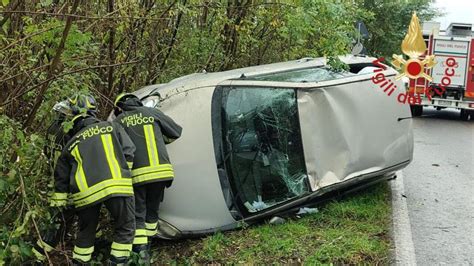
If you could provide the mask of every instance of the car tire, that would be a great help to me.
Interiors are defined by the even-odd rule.
[[[412,117],[418,117],[422,115],[423,113],[423,106],[421,105],[411,105],[410,107],[412,115]]]
[[[469,115],[471,114],[472,115],[468,110],[462,109],[460,111],[460,116],[461,120],[466,121],[469,119]]]

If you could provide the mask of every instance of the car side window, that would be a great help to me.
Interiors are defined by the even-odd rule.
[[[251,87],[224,88],[222,108],[224,114],[222,118],[222,137],[225,162],[227,174],[233,187],[233,193],[249,212],[256,212],[302,195],[309,191],[309,187],[306,172],[297,108],[296,93],[294,89]]]

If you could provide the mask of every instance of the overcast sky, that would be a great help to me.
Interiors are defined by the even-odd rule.
[[[474,0],[435,0],[435,7],[439,8],[447,14],[434,20],[441,23],[441,29],[445,29],[452,22],[458,22],[469,23],[474,24]]]

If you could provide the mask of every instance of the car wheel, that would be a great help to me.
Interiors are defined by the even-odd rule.
[[[460,115],[461,120],[466,121],[469,119],[470,112],[468,110],[462,109],[461,108]]]
[[[422,115],[423,113],[423,106],[421,105],[411,105],[410,107],[411,109],[412,117],[418,117]]]

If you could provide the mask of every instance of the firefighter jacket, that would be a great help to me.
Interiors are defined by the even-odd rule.
[[[136,185],[163,181],[168,181],[166,186],[169,186],[174,177],[174,171],[169,158],[165,145],[172,142],[181,136],[182,128],[169,117],[157,109],[143,106],[139,100],[135,98],[128,98],[122,107],[123,111],[115,120],[121,124],[136,146],[137,151],[135,155],[132,170],[132,174],[133,184]]]
[[[119,124],[112,122],[99,121],[95,118],[90,116],[75,118],[72,137],[65,146],[59,158],[54,171],[55,181],[55,193],[52,199],[52,205],[60,206],[65,205],[67,198],[67,194],[71,192],[74,205],[78,208],[86,207],[105,200],[111,197],[122,196],[133,196],[133,189],[131,177],[130,167],[133,161],[135,146],[124,130]]]

